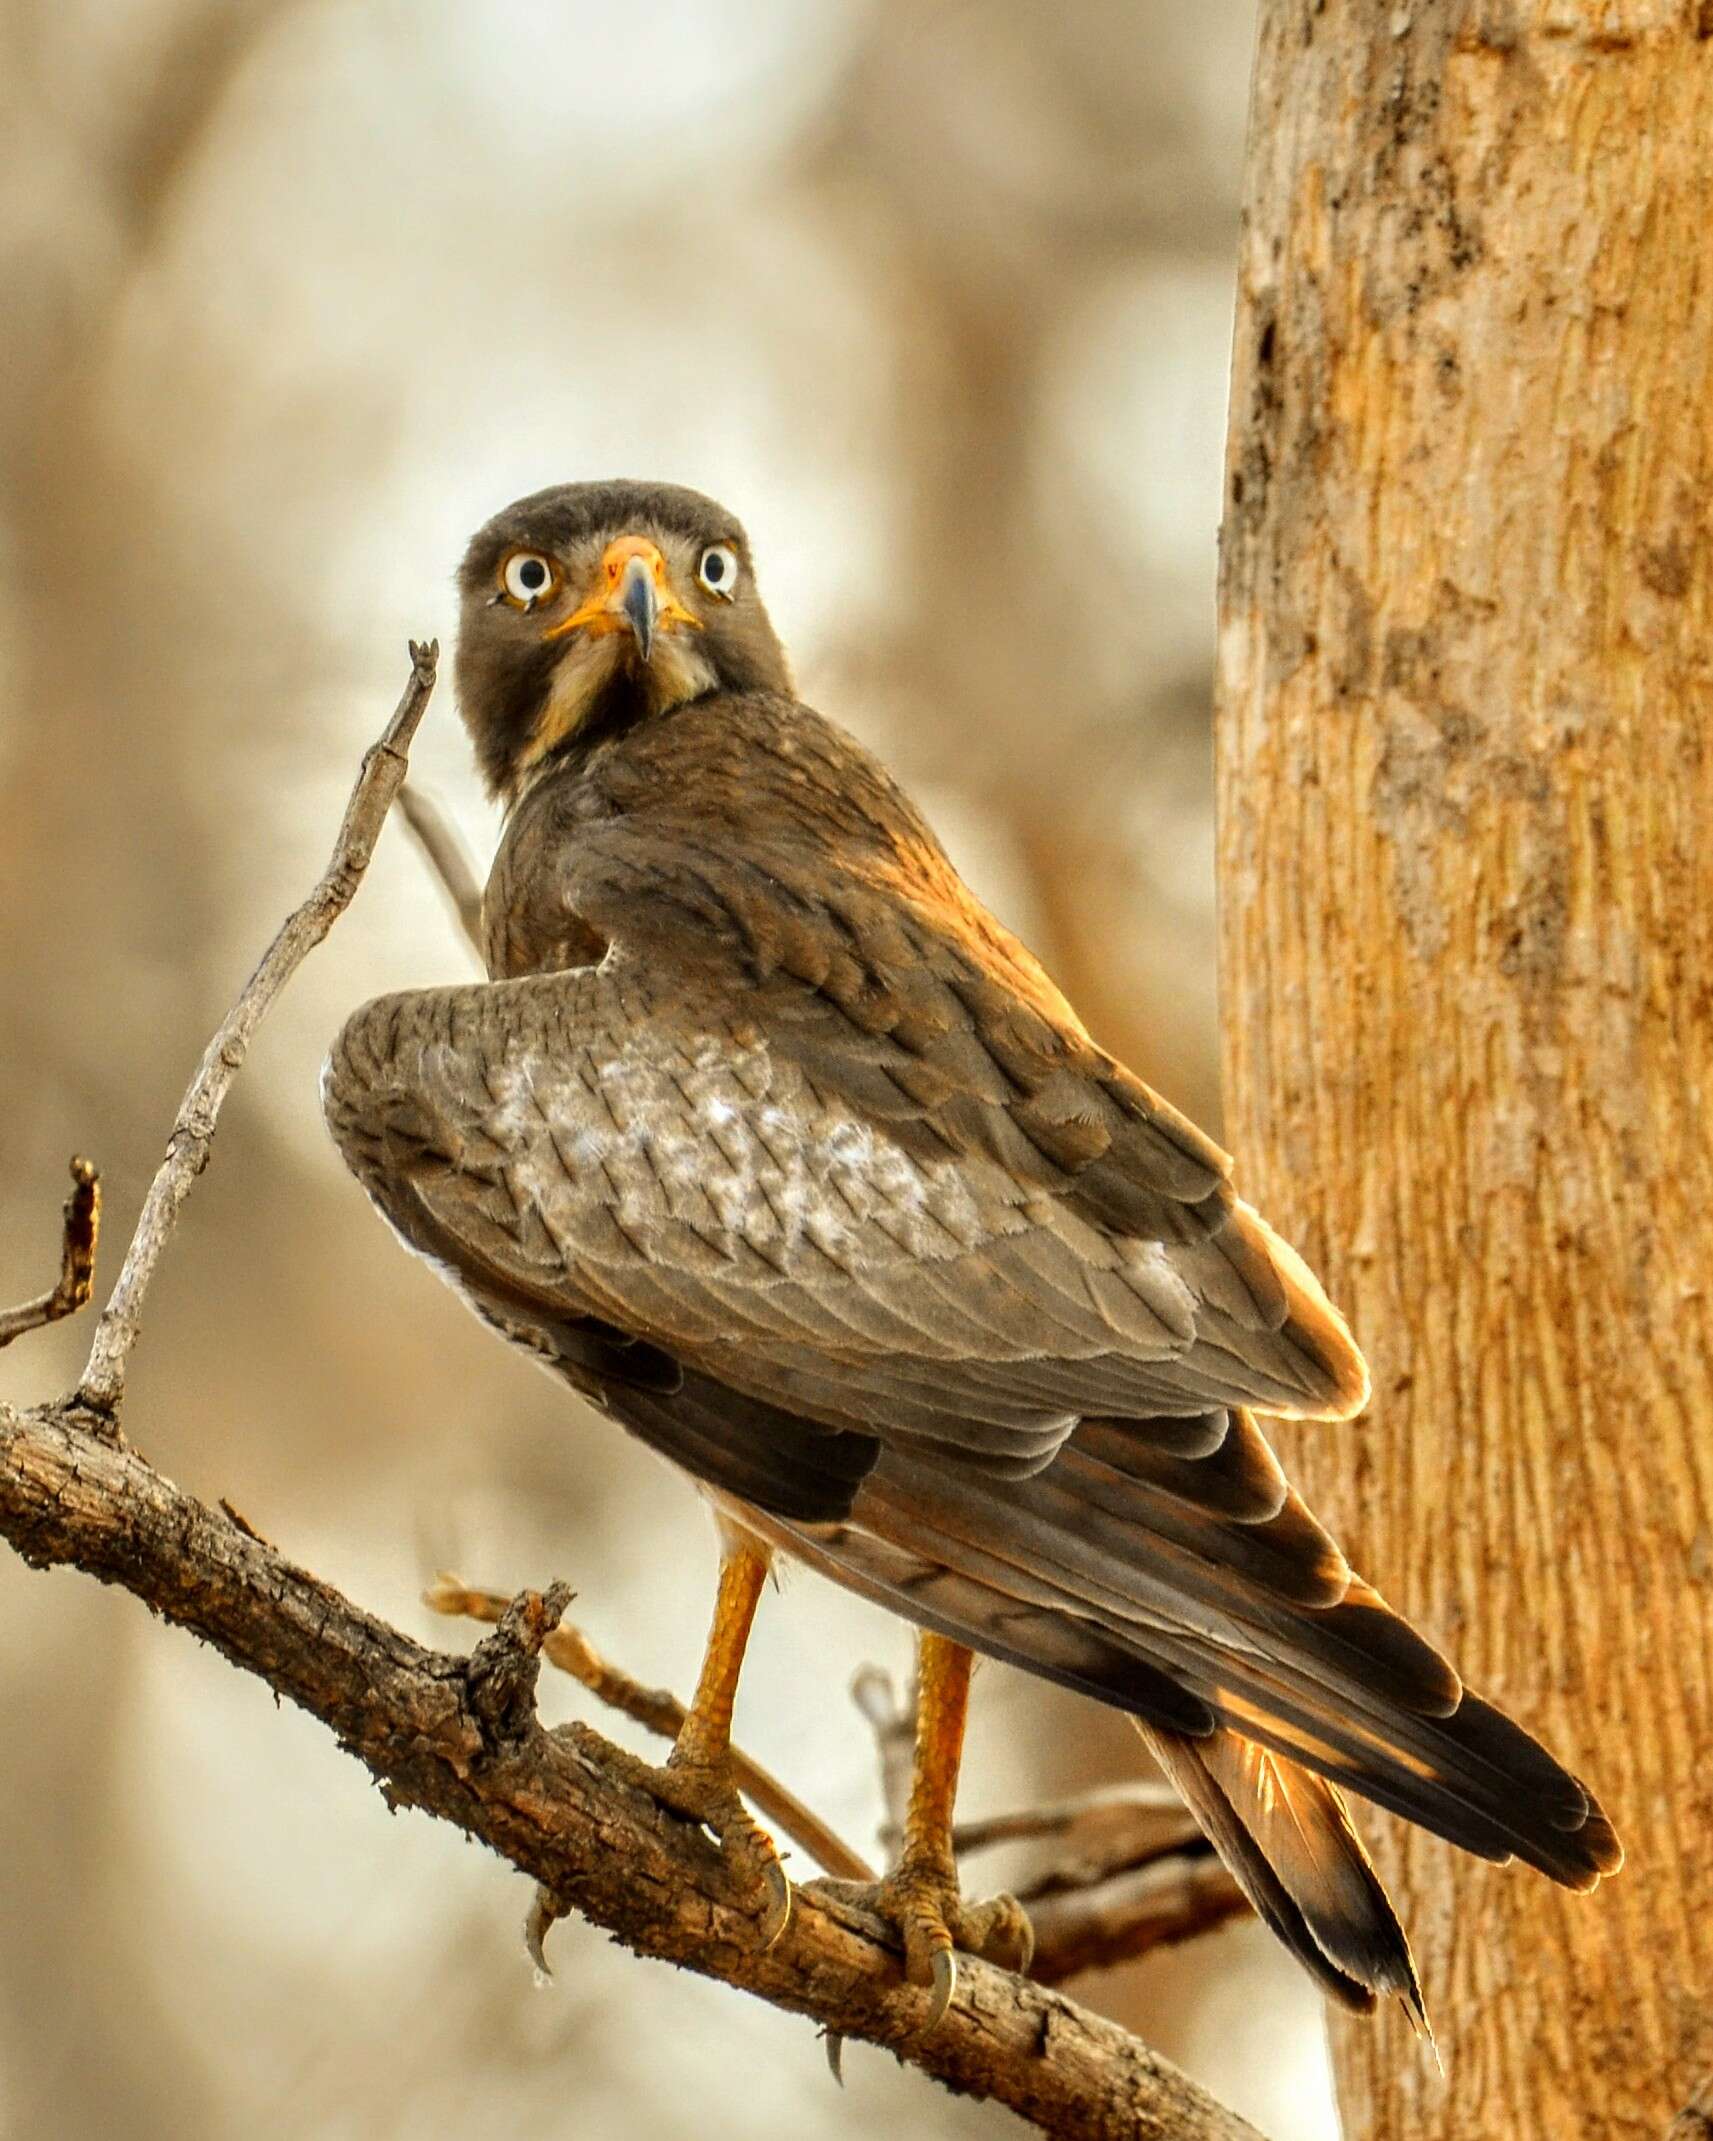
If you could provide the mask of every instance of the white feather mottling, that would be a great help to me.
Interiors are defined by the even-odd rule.
[[[837,1257],[859,1222],[878,1218],[917,1255],[947,1256],[983,1231],[973,1200],[952,1166],[923,1165],[870,1124],[816,1099],[795,1066],[773,1060],[764,1046],[741,1048],[707,1035],[686,1047],[644,1029],[593,1052],[580,1067],[521,1046],[488,1076],[491,1104],[480,1127],[506,1155],[514,1192],[547,1216],[562,1193],[567,1169],[589,1183],[633,1240],[668,1219],[777,1255],[810,1249]]]

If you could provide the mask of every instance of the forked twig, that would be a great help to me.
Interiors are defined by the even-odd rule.
[[[69,1164],[73,1187],[63,1207],[61,1273],[54,1288],[30,1301],[0,1312],[0,1350],[29,1332],[66,1318],[86,1305],[92,1294],[98,1244],[100,1209],[100,1175],[90,1161],[75,1155]]]
[[[456,828],[430,795],[407,780],[399,795],[399,807],[427,863],[445,891],[464,934],[480,962],[485,964],[486,954],[482,917],[483,895],[474,865]]]
[[[686,1715],[685,1706],[667,1690],[649,1689],[603,1659],[580,1630],[561,1624],[546,1638],[542,1650],[548,1661],[583,1685],[601,1701],[663,1738],[675,1739]],[[735,1747],[731,1750],[733,1775],[740,1790],[770,1822],[799,1845],[831,1876],[866,1883],[876,1878],[871,1867],[762,1765]],[[434,1612],[496,1625],[511,1602],[503,1593],[470,1589],[454,1576],[441,1575],[422,1597]]]
[[[878,1763],[883,1817],[878,1834],[889,1865],[894,1862],[901,1846],[912,1781],[917,1718],[917,1700],[914,1676],[901,1692],[886,1669],[871,1663],[860,1666],[851,1681],[851,1698],[873,1732]]]
[[[1046,1891],[1022,1886],[1017,1893],[1028,1912],[1037,1938],[1031,1975],[1042,1984],[1056,1985],[1086,1971],[1109,1968],[1197,1937],[1249,1912],[1250,1906],[1227,1869],[1204,1843],[1198,1844],[1085,1885]]]
[[[408,750],[434,687],[439,644],[411,642],[412,675],[386,732],[366,753],[327,868],[316,887],[283,924],[211,1041],[184,1097],[111,1296],[98,1322],[92,1349],[76,1395],[85,1408],[112,1416],[122,1400],[126,1364],[138,1337],[142,1300],[189,1189],[208,1163],[213,1133],[223,1101],[244,1061],[252,1036],[279,992],[351,900],[367,868],[375,842],[405,776]]]

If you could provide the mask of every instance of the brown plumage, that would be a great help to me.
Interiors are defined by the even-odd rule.
[[[325,1079],[328,1121],[375,1203],[489,1320],[706,1487],[744,1530],[938,1634],[1129,1711],[1263,1916],[1339,1999],[1359,2007],[1388,1991],[1421,2009],[1408,1947],[1338,1796],[1343,1785],[1488,1858],[1519,1858],[1582,1889],[1621,1862],[1614,1833],[1584,1786],[1485,1702],[1359,1578],[1287,1484],[1249,1410],[1336,1421],[1366,1402],[1362,1356],[1310,1272],[1233,1191],[1227,1156],[1093,1042],[1036,960],[975,901],[906,797],[852,739],[795,700],[735,522],[695,493],[617,483],[546,492],[506,511],[475,538],[465,566],[459,692],[484,770],[511,807],[486,900],[490,982],[385,998],[355,1014],[336,1042]]]

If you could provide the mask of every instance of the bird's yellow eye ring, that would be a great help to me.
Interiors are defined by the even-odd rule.
[[[558,573],[551,560],[539,553],[525,550],[511,553],[504,562],[501,574],[501,588],[506,600],[526,610],[550,596],[558,586]]]
[[[698,578],[705,589],[727,601],[734,598],[740,569],[738,557],[730,545],[712,544],[702,552],[698,565]]]

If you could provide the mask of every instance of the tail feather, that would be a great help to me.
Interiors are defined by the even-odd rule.
[[[1072,1446],[1047,1473],[1005,1490],[885,1455],[858,1492],[855,1519],[1017,1601],[1085,1620],[1115,1646],[1173,1677],[1230,1728],[1487,1858],[1520,1856],[1563,1885],[1585,1889],[1622,1860],[1615,1838],[1583,1786],[1523,1729],[1463,1685],[1452,1667],[1367,1585],[1347,1572],[1336,1597],[1309,1607],[1234,1564],[1231,1533],[1273,1531],[1278,1518],[1248,1527],[1196,1522],[1186,1502],[1175,1519],[1160,1505],[1175,1499],[1133,1477],[1126,1480]],[[1011,1613],[1004,1648],[1029,1658],[1028,1615]],[[979,1622],[964,1639],[995,1648]]]
[[[1336,1788],[1229,1729],[1196,1741],[1139,1725],[1138,1730],[1256,1911],[1334,1998],[1351,2009],[1370,2010],[1379,1996],[1397,1996],[1422,2036],[1432,2037],[1409,1943]]]
[[[1392,1995],[1423,2021],[1410,1950],[1344,1808],[1348,1790],[1489,1861],[1521,1859],[1565,1887],[1587,1891],[1623,1862],[1617,1835],[1585,1786],[1529,1733],[1464,1684],[1451,1663],[1385,1603],[1288,1487],[1255,1422],[1238,1408],[1187,1423],[1177,1448],[1149,1422],[1085,1420],[1046,1470],[1010,1483],[889,1447],[859,1484],[846,1522],[790,1529],[794,1545],[849,1585],[956,1640],[1129,1711],[1260,1914],[1337,2000],[1355,2007]]]
[[[1563,1886],[1585,1891],[1619,1867],[1623,1855],[1609,1822],[1577,1779],[1556,1765],[1550,1790],[1540,1745],[1491,1705],[1470,1693],[1449,1720],[1429,1720],[1350,1701],[1330,1708],[1288,1679],[1252,1668],[1247,1689],[1240,1691],[1220,1678],[1220,1664],[1188,1643],[1159,1639],[1158,1656],[1231,1727],[1477,1855],[1501,1863],[1517,1856]]]

